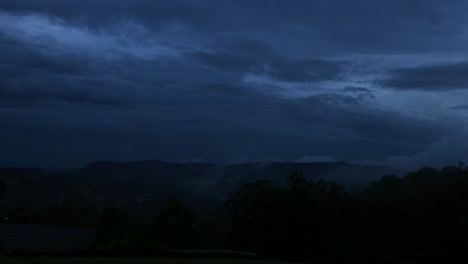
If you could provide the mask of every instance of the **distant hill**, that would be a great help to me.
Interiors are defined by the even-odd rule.
[[[315,162],[309,163],[275,162],[268,163],[262,162],[255,162],[220,166],[213,163],[170,163],[156,160],[152,161],[119,162],[101,161],[92,163],[73,172],[79,176],[97,181],[104,179],[124,183],[139,182],[151,185],[153,184],[176,185],[194,190],[204,191],[208,188],[226,184],[231,185],[260,179],[264,179],[279,183],[285,182],[292,171],[301,171],[306,178],[316,180],[323,178],[330,181],[335,181],[346,186],[361,186],[379,178],[386,174],[398,172],[390,167],[373,165],[359,165],[342,162]]]
[[[306,178],[313,180],[323,178],[330,181],[334,181],[348,188],[355,186],[362,186],[388,173],[397,173],[394,169],[383,166],[358,165],[341,162],[323,162],[303,163],[281,162],[254,162],[241,164],[219,165],[212,163],[173,163],[156,160],[125,162],[97,161],[81,168],[67,171],[52,171],[36,169],[0,168],[0,178],[6,182],[6,203],[16,206],[23,204],[30,206],[35,204],[39,206],[45,203],[52,204],[71,198],[81,203],[85,200],[92,204],[121,204],[132,207],[151,206],[164,204],[168,196],[174,195],[194,204],[206,204],[223,200],[242,183],[262,179],[270,180],[277,184],[284,184],[292,171],[301,171]]]
[[[110,176],[125,179],[143,178],[152,181],[188,181],[207,180],[220,172],[220,167],[213,163],[172,163],[155,160],[149,160],[147,161],[123,162],[100,161],[92,163],[80,169],[74,170],[75,173],[85,176]]]
[[[87,188],[97,187],[99,189],[107,189],[112,188],[118,189],[122,193],[135,191],[136,192],[153,193],[151,192],[168,193],[175,192],[179,194],[186,192],[190,193],[197,192],[203,192],[215,185],[219,180],[222,174],[222,167],[212,163],[172,163],[155,160],[150,160],[146,161],[122,162],[100,161],[92,163],[82,168],[72,171],[75,179],[78,183],[85,184]]]

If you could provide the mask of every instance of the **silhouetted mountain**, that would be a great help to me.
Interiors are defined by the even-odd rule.
[[[141,194],[160,195],[182,195],[186,194],[190,195],[204,192],[216,184],[219,180],[222,173],[222,168],[215,164],[211,163],[174,163],[164,162],[156,160],[152,161],[119,162],[101,161],[92,163],[80,169],[75,170],[71,173],[77,184],[84,188],[91,189],[95,191],[116,190],[122,195],[128,194],[132,195],[136,193]]]
[[[82,168],[61,172],[36,169],[26,169],[6,168],[0,169],[0,179],[4,180],[6,184],[5,203],[7,207],[55,206],[65,202],[82,206],[86,204],[100,207],[112,204],[117,204],[131,207],[143,211],[147,208],[162,206],[169,196],[176,196],[187,201],[192,206],[203,207],[223,201],[228,194],[244,183],[262,179],[270,180],[274,183],[283,184],[292,171],[301,171],[306,179],[315,180],[323,178],[329,181],[334,181],[346,187],[357,186],[362,186],[388,173],[395,173],[393,169],[382,166],[357,165],[340,162],[293,163],[289,162],[274,162],[270,163],[256,162],[221,166],[213,163],[172,163],[155,160],[123,162],[100,161],[92,163]]]
[[[151,182],[155,181],[160,182],[175,182],[179,184],[192,183],[196,185],[200,184],[197,182],[212,179],[221,172],[220,167],[212,163],[171,163],[155,160],[153,161],[150,160],[146,161],[124,162],[99,161],[92,163],[80,169],[73,171],[82,177],[90,176],[101,177],[111,177],[116,178],[119,180],[146,180]]]
[[[101,180],[104,185],[113,184],[124,184],[127,189],[134,187],[143,190],[161,187],[183,189],[187,191],[196,192],[216,191],[218,193],[228,191],[237,187],[240,183],[263,179],[271,180],[273,182],[284,183],[289,174],[293,171],[301,171],[306,178],[311,179],[323,178],[330,181],[335,181],[347,187],[356,186],[362,186],[387,174],[397,172],[393,169],[385,166],[358,165],[341,162],[317,162],[309,163],[275,162],[270,163],[258,162],[221,166],[211,163],[170,163],[156,160],[152,161],[118,162],[100,161],[90,164],[73,172],[83,179],[91,179],[93,184],[98,184]]]
[[[40,169],[28,168],[0,168],[0,180],[4,181],[6,186],[5,191],[5,197],[8,202],[14,203],[17,207],[22,205],[23,203],[29,206],[33,206],[37,203],[39,203],[42,198],[46,198],[48,193],[55,193],[65,191],[67,185],[70,180],[69,177],[63,177],[63,173],[52,172]],[[34,199],[30,199],[30,197],[37,197]]]

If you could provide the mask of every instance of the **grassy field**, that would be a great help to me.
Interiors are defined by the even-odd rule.
[[[3,264],[70,264],[139,264],[287,264],[286,262],[282,262],[261,260],[234,260],[212,259],[169,259],[147,258],[0,258],[0,263]]]

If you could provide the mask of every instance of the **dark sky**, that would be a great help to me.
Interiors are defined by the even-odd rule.
[[[95,160],[118,160],[160,159],[168,161],[208,161],[224,163],[258,160],[271,161],[343,161],[382,164],[403,168],[452,164],[468,159],[468,15],[468,0],[352,0],[290,0],[205,0],[201,1],[105,0],[70,1],[56,0],[0,0],[0,166],[78,167]]]

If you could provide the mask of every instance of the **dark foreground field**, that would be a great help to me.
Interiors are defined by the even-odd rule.
[[[287,264],[287,262],[283,262],[260,260],[245,260],[211,259],[168,259],[146,258],[72,258],[0,258],[0,263],[5,264],[76,264]]]

